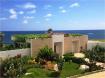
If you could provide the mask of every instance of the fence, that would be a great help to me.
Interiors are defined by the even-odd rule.
[[[90,49],[91,51],[92,47],[93,47],[97,45],[99,45],[105,48],[105,42],[93,41],[88,41],[87,47],[88,51]]]
[[[31,53],[30,48],[25,48],[27,49],[21,49],[13,50],[1,51],[0,52],[0,57],[1,59],[5,59],[9,57],[13,57],[17,55],[17,54],[21,54],[21,56],[28,55],[32,54]]]

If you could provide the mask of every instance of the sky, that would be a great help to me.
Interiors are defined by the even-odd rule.
[[[54,30],[88,30],[101,29],[105,29],[105,0],[0,0],[0,31],[33,31],[46,30],[50,28],[51,28]]]

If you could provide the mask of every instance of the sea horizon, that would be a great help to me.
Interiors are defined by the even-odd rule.
[[[69,33],[74,34],[79,34],[88,35],[88,39],[105,39],[105,30],[54,30],[54,32],[59,32],[57,33],[61,32],[64,32],[65,34]],[[47,30],[43,30],[45,31],[2,31],[4,34],[4,41],[2,42],[7,43],[11,43],[12,41],[11,40],[11,36],[17,34],[43,34],[47,32]]]

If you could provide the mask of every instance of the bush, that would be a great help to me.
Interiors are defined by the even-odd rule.
[[[80,58],[74,58],[76,57],[72,58],[72,62],[79,64],[86,64],[86,61],[84,59]]]
[[[49,72],[48,77],[59,77],[60,76],[60,72],[56,71],[54,71],[50,73]]]
[[[89,66],[89,68],[88,72],[89,70],[89,72],[99,70],[103,68],[101,67],[96,65],[96,63],[91,63],[87,65]]]
[[[7,59],[3,61],[2,60],[1,66],[1,70],[0,68],[1,72],[1,76],[4,77],[12,78],[17,77],[24,73],[26,70],[24,67],[27,63],[28,59],[30,59],[30,57],[26,56],[22,57],[19,55],[16,56],[12,58]]]
[[[59,71],[61,71],[64,63],[64,60],[61,58],[59,58],[58,63],[58,67]]]
[[[89,50],[85,51],[85,53],[86,57],[90,59],[90,61],[95,61],[104,62],[105,64],[105,48],[98,45],[95,46],[91,49],[93,50]]]
[[[73,53],[67,53],[63,55],[64,57],[64,59],[67,63],[68,61],[69,63],[70,59],[71,61],[74,55]]]
[[[53,61],[57,60],[59,57],[60,56],[53,52],[54,51],[50,48],[48,48],[48,46],[43,47],[45,48],[41,48],[36,58],[37,61],[41,61],[39,60],[43,61],[41,60]]]

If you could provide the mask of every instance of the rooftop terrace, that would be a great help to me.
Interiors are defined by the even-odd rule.
[[[11,40],[15,40],[15,41],[19,39],[20,40],[30,39],[41,38],[51,38],[51,35],[47,34],[16,34],[12,36],[11,39]],[[66,37],[73,36],[71,37],[83,36],[82,34],[70,34],[58,33],[52,33],[54,34],[58,34],[56,35],[60,34],[64,34],[64,37]]]

